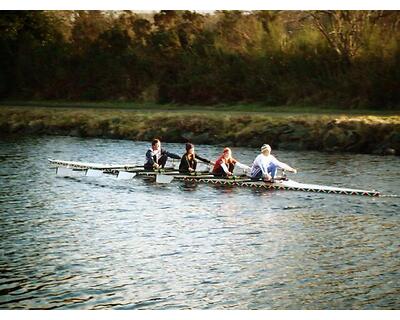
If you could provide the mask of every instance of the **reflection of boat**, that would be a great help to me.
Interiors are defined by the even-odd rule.
[[[196,182],[218,185],[225,185],[280,190],[288,190],[310,192],[350,195],[375,196],[379,196],[380,192],[373,190],[365,190],[318,185],[299,183],[290,179],[277,179],[273,182],[255,181],[245,176],[237,176],[226,178],[217,178],[207,172],[197,172],[194,174],[181,174],[173,168],[167,168],[161,171],[144,171],[143,167],[129,164],[125,165],[114,165],[55,160],[49,159],[50,164],[57,169],[57,174],[63,176],[74,176],[78,175],[95,176],[99,176],[105,173],[117,174],[118,179],[131,179],[136,176],[141,176],[153,178],[154,177],[157,183],[169,183],[173,180]]]

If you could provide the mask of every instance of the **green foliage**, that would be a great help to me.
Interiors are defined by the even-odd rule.
[[[400,104],[399,28],[400,15],[395,11],[218,11],[213,14],[204,14],[188,11],[163,11],[153,14],[141,14],[129,11],[5,11],[0,16],[0,98],[35,99],[144,101],[166,103],[202,104],[237,103],[258,103],[270,105],[336,105],[351,108],[398,108]]]

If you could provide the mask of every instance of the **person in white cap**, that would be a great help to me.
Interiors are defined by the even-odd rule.
[[[270,181],[274,179],[278,168],[286,170],[290,172],[297,173],[297,170],[293,168],[288,165],[277,160],[271,153],[271,148],[268,144],[264,144],[261,148],[261,153],[255,159],[252,165],[250,175],[252,179],[262,179],[266,181]]]

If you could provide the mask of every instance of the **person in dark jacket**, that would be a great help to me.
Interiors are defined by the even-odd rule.
[[[173,153],[171,153],[166,150],[161,148],[161,143],[159,139],[154,139],[152,142],[151,148],[146,152],[146,161],[144,165],[144,169],[147,170],[153,170],[157,169],[164,168],[168,158],[178,159],[182,159],[181,158],[180,156]]]
[[[190,143],[186,143],[186,153],[182,156],[181,161],[179,167],[179,172],[182,173],[190,173],[196,171],[197,164],[197,160],[199,160],[205,163],[210,164],[214,164],[213,162],[207,159],[201,157],[196,154],[194,150],[194,145]]]

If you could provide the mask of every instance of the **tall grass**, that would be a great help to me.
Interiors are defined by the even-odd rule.
[[[186,112],[146,112],[125,110],[44,108],[2,107],[0,111],[0,132],[10,134],[43,134],[114,138],[138,140],[150,140],[156,137],[168,142],[187,142],[236,146],[249,146],[257,148],[263,143],[270,143],[274,148],[304,150],[318,150],[386,154],[400,154],[400,117],[395,115],[383,116],[344,115],[330,114],[323,115],[305,114],[260,113]]]

